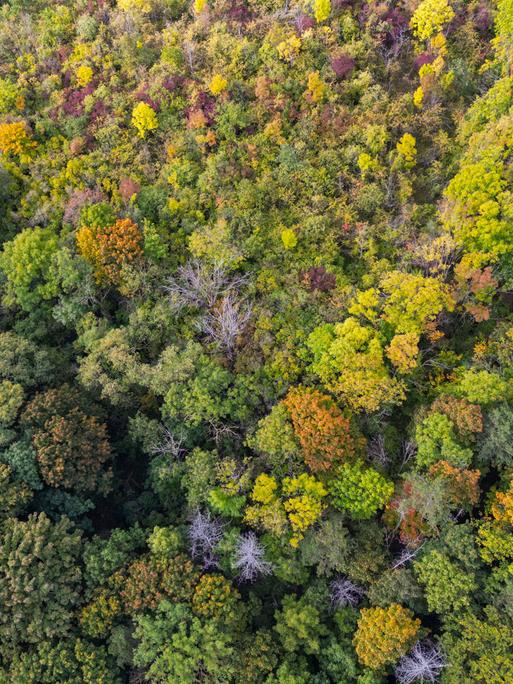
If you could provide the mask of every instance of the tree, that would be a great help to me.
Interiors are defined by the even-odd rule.
[[[452,466],[464,468],[471,464],[472,456],[472,450],[459,444],[456,438],[453,422],[445,415],[435,412],[425,418],[416,426],[415,435],[418,447],[416,460],[419,467],[428,467],[441,460],[447,461]]]
[[[345,418],[340,410],[329,396],[308,388],[292,388],[283,402],[289,413],[294,427],[295,434],[301,445],[305,461],[313,472],[328,470],[337,462],[352,457],[355,452],[355,444],[351,433],[349,420]]]
[[[386,608],[375,607],[362,609],[357,624],[357,629],[353,641],[360,662],[371,669],[379,669],[386,665],[395,663],[400,657],[406,653],[414,641],[420,627],[420,621],[407,609],[398,604],[392,604]]]
[[[332,602],[337,609],[349,606],[356,607],[364,595],[363,589],[349,580],[348,578],[338,578],[331,583],[330,588],[330,593]]]
[[[57,523],[52,523],[43,513],[30,515],[26,521],[10,519],[3,529],[0,538],[0,598],[3,608],[0,618],[1,649],[7,660],[13,651],[24,644],[37,644],[48,639],[65,637],[70,632],[73,609],[79,600],[79,585],[81,573],[78,561],[81,548],[81,534],[72,528],[68,519],[64,517]]]
[[[150,555],[140,557],[132,561],[126,569],[126,573],[121,571],[111,579],[114,585],[119,587],[120,596],[124,610],[128,615],[150,609],[154,610],[164,599],[171,602],[190,602],[192,598],[199,579],[199,572],[190,559],[184,555],[180,554],[170,558],[156,558]]]
[[[335,471],[334,476],[328,483],[328,487],[333,505],[340,510],[347,511],[353,517],[357,519],[366,519],[371,517],[390,500],[394,491],[394,485],[377,471],[371,468],[366,468],[360,460],[356,462],[343,464]]]
[[[32,149],[36,147],[36,143],[32,138],[28,130],[27,125],[22,121],[10,123],[0,123],[0,152],[6,155],[12,154],[19,156],[29,153]]]
[[[121,674],[105,648],[82,638],[75,637],[54,644],[49,641],[43,641],[33,650],[27,650],[12,653],[9,664],[6,668],[0,670],[0,683],[21,682],[25,684],[55,684],[55,682],[66,682],[66,684],[121,684]]]
[[[93,267],[96,280],[98,284],[106,285],[110,284],[119,285],[122,280],[122,270],[124,266],[136,262],[143,256],[143,235],[137,226],[129,219],[119,219],[113,224],[105,227],[93,226],[84,226],[76,233],[77,246],[81,254]]]
[[[17,304],[26,311],[30,311],[45,301],[53,299],[58,293],[57,284],[53,276],[53,267],[58,248],[58,240],[54,233],[49,229],[36,228],[32,229],[28,228],[21,232],[12,240],[6,243],[0,256],[0,267],[3,271],[7,280],[5,299],[6,304],[12,306]]]
[[[135,663],[145,666],[152,681],[164,683],[172,681],[180,682],[184,684],[195,684],[199,677],[212,681],[221,681],[233,675],[236,670],[236,656],[231,636],[225,632],[214,622],[201,622],[199,618],[192,616],[188,608],[181,604],[175,605],[162,601],[154,615],[142,615],[137,617],[135,635],[139,642],[136,648],[134,656]]]
[[[139,137],[144,138],[147,132],[158,128],[158,120],[155,112],[153,108],[145,102],[141,101],[135,106],[132,112],[132,124],[137,130]]]
[[[331,0],[314,0],[314,15],[317,22],[321,23],[328,19],[331,13]]]
[[[301,447],[290,419],[290,414],[283,402],[279,402],[273,406],[269,414],[259,421],[255,433],[247,439],[248,444],[258,452],[265,455],[266,460],[274,473],[284,475],[291,470],[295,470],[295,465],[299,466],[301,462],[298,457]]]
[[[253,532],[248,532],[240,536],[236,544],[234,566],[238,572],[239,576],[242,581],[252,582],[261,577],[268,575],[272,573],[272,566],[269,562],[265,560],[265,550]]]
[[[201,559],[205,567],[209,567],[216,564],[216,549],[223,536],[223,529],[219,520],[212,518],[208,512],[205,514],[198,509],[191,520],[188,531],[191,553],[193,558]]]
[[[313,355],[312,371],[321,379],[326,388],[338,396],[355,410],[377,411],[383,404],[394,404],[401,403],[405,396],[403,383],[390,375],[384,363],[383,350],[377,333],[371,329],[360,325],[355,318],[348,317],[343,323],[323,325],[312,332],[307,340],[307,344]]]
[[[32,498],[32,493],[28,486],[24,483],[17,482],[13,477],[11,467],[2,463],[0,466],[0,519],[4,519],[18,514],[23,511],[27,503]]]
[[[409,654],[403,657],[396,666],[394,672],[399,684],[412,684],[419,681],[422,684],[435,683],[446,664],[445,658],[440,648],[428,642],[417,642]]]
[[[484,682],[491,684],[504,684],[510,680],[513,675],[513,629],[509,621],[505,620],[503,614],[491,606],[486,606],[481,614],[469,612],[463,613],[457,620],[457,629],[446,632],[443,637],[442,645],[447,656],[447,666],[442,676],[444,684],[457,684],[463,680],[475,682]]]
[[[414,562],[414,571],[420,583],[424,585],[429,611],[450,615],[469,607],[470,597],[477,587],[475,579],[466,569],[460,568],[443,554],[436,550],[432,550]]]
[[[495,493],[495,497],[491,506],[491,516],[483,520],[480,525],[478,532],[478,541],[481,547],[480,552],[483,559],[488,563],[492,563],[495,561],[508,561],[513,558],[513,481],[511,481],[508,489],[504,492],[499,491]]]
[[[289,652],[303,652],[307,654],[315,654],[320,652],[321,639],[327,632],[326,627],[322,625],[320,613],[313,605],[309,605],[305,598],[297,600],[293,595],[286,595],[283,600],[281,611],[275,611],[275,624],[274,628],[278,634],[285,650]]]
[[[105,424],[100,423],[96,417],[86,415],[82,409],[72,404],[79,401],[78,394],[68,387],[64,386],[57,390],[51,390],[38,394],[26,407],[21,418],[22,423],[32,431],[32,442],[42,478],[49,486],[62,487],[80,492],[109,491],[112,472],[104,469],[112,455]]]
[[[217,621],[225,626],[235,621],[237,617],[237,612],[239,609],[238,603],[240,599],[240,595],[238,591],[234,589],[229,581],[221,575],[203,574],[200,578],[195,588],[191,604],[193,612],[200,618]]]
[[[423,0],[413,14],[410,25],[413,29],[416,36],[421,40],[425,40],[430,38],[435,34],[440,32],[445,25],[452,20],[455,15],[454,11],[447,0]]]

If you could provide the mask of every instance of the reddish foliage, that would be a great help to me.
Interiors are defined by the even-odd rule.
[[[349,56],[345,54],[341,54],[336,56],[331,59],[331,66],[337,78],[341,79],[345,78],[351,73],[355,66],[355,60]]]
[[[45,482],[51,487],[61,487],[81,492],[90,492],[99,491],[105,494],[110,487],[112,473],[103,467],[111,458],[111,450],[107,435],[107,427],[96,418],[86,414],[84,402],[76,391],[68,386],[64,386],[59,389],[39,393],[28,405],[21,417],[21,422],[32,430],[32,439],[41,474]]]
[[[313,267],[302,274],[302,277],[312,291],[317,290],[322,292],[326,292],[334,288],[336,284],[336,277],[332,274],[327,272],[323,266],[318,267]]]
[[[480,474],[480,470],[474,470],[460,469],[451,465],[446,461],[440,461],[430,467],[429,474],[435,478],[441,478],[446,485],[453,504],[458,506],[467,507],[472,507],[478,502],[480,492],[478,484]]]

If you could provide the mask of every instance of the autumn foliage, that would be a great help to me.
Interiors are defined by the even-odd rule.
[[[344,417],[340,409],[330,397],[316,390],[305,388],[293,388],[289,392],[284,402],[292,421],[295,434],[301,445],[305,462],[313,472],[329,470],[335,463],[353,456],[355,452],[355,443],[350,431],[350,420]]]
[[[396,662],[408,649],[413,643],[420,627],[420,620],[414,617],[410,610],[398,604],[393,604],[385,608],[377,607],[365,608],[361,610],[356,633],[353,641],[359,660],[366,666],[372,669],[379,669],[388,664]]]
[[[105,493],[110,488],[111,476],[110,470],[104,468],[112,456],[106,425],[100,422],[97,417],[87,415],[81,407],[76,405],[79,396],[70,388],[65,386],[58,390],[51,390],[37,395],[28,405],[22,416],[22,422],[31,428],[32,440],[41,474],[48,486],[61,487],[79,492],[92,492],[98,490]]]
[[[143,255],[143,239],[140,230],[130,219],[119,219],[112,225],[105,227],[97,226],[91,227],[83,226],[77,233],[77,247],[82,256],[91,263],[97,282],[105,285],[112,284],[117,285],[121,282],[123,266],[134,263]]]

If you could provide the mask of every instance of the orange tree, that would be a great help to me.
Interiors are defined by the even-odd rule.
[[[283,403],[287,408],[291,418],[296,436],[301,444],[305,461],[313,472],[327,470],[332,467],[333,463],[354,455],[355,449],[354,441],[350,431],[350,421],[344,417],[341,411],[331,398],[316,390],[298,387],[290,390]]]
[[[112,225],[104,226],[81,227],[77,233],[76,240],[79,251],[84,258],[92,265],[97,283],[101,285],[107,285],[112,284],[117,285],[121,282],[123,266],[136,262],[143,255],[143,236],[137,225],[127,218],[117,220]]]

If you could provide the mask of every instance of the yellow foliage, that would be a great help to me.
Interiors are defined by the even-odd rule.
[[[416,37],[425,41],[441,31],[444,25],[452,20],[455,14],[451,6],[449,5],[448,0],[423,0],[415,11],[409,24],[413,30]]]
[[[405,166],[410,167],[414,165],[416,161],[417,150],[416,147],[416,141],[414,137],[409,133],[405,133],[401,138],[396,145],[397,152],[398,152],[404,162]]]
[[[264,504],[270,504],[276,497],[276,493],[278,486],[275,478],[263,473],[256,478],[251,498],[255,501]]]
[[[215,74],[212,78],[209,87],[211,93],[216,96],[225,91],[228,85],[228,81],[223,76],[219,74]]]
[[[120,284],[123,265],[133,262],[143,254],[142,243],[142,235],[137,226],[129,219],[120,219],[111,226],[103,228],[98,226],[92,227],[83,226],[77,231],[76,240],[78,249],[82,256],[93,265],[96,282],[100,284]]]
[[[290,228],[284,228],[281,232],[281,239],[284,246],[286,250],[293,249],[297,244],[297,238],[296,234],[294,230]]]
[[[396,662],[401,656],[405,654],[414,641],[421,624],[419,619],[413,617],[411,611],[398,604],[392,604],[385,608],[377,607],[365,608],[361,610],[353,643],[360,662],[367,667],[377,670],[386,665]]]
[[[152,8],[152,4],[150,0],[118,0],[118,7],[125,11],[137,10],[143,13],[149,13]]]
[[[75,73],[78,85],[82,87],[87,86],[91,81],[93,77],[93,70],[90,66],[86,65],[82,65],[77,68]]]
[[[293,35],[285,40],[279,43],[276,48],[278,53],[279,57],[285,61],[292,61],[298,55],[301,48],[301,40],[297,35]]]
[[[17,155],[21,155],[27,152],[37,145],[31,138],[25,122],[21,121],[12,123],[0,123],[0,152],[7,154],[11,153]]]
[[[308,82],[307,93],[311,98],[315,102],[320,102],[324,97],[326,89],[326,85],[322,80],[318,72],[311,72],[308,76]]]
[[[423,105],[424,97],[424,91],[421,85],[415,91],[413,95],[413,103],[416,108],[421,109]]]
[[[318,24],[328,19],[331,13],[331,0],[314,0],[314,16]]]
[[[410,372],[416,367],[419,350],[418,344],[419,342],[419,335],[414,332],[395,335],[386,351],[388,357],[400,373],[405,374]]]
[[[207,0],[194,0],[194,5],[193,3],[194,13],[199,14],[203,11],[207,4]]]
[[[132,114],[132,125],[137,129],[139,137],[144,138],[147,131],[158,129],[158,120],[155,111],[146,102],[139,102],[134,108]]]

